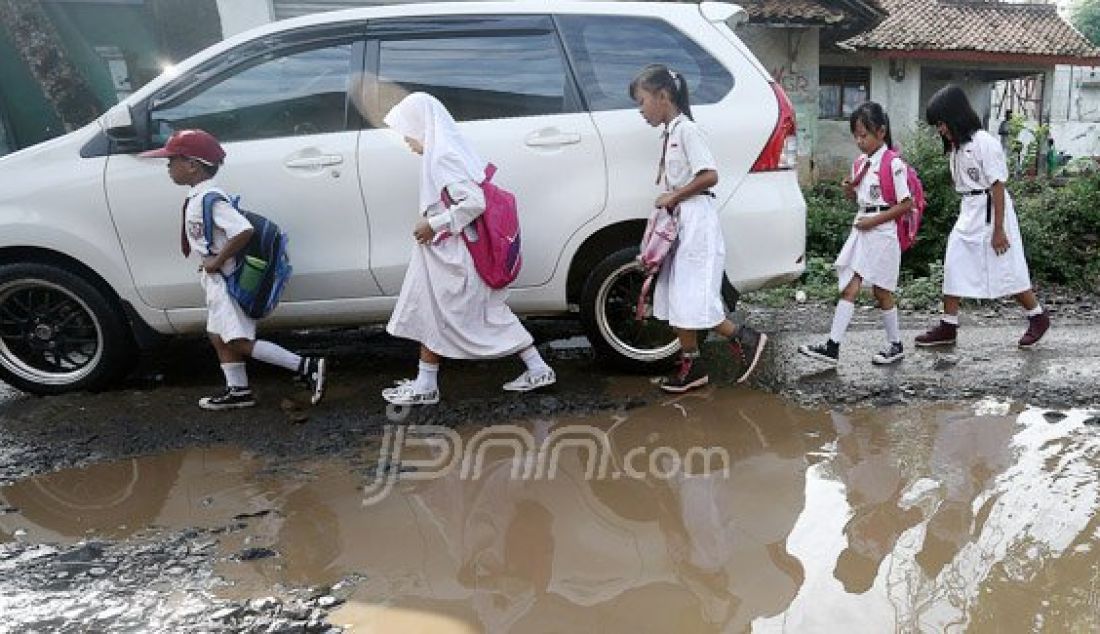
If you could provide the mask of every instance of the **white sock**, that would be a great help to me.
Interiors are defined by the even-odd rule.
[[[246,364],[242,362],[236,363],[225,363],[221,364],[221,368],[225,376],[228,387],[248,389],[249,384],[246,369]]]
[[[959,320],[958,315],[942,314],[941,320],[946,323],[958,326]]]
[[[889,310],[882,310],[881,312],[888,344],[899,343],[901,340],[898,311],[896,306]]]
[[[840,299],[837,304],[830,332],[830,339],[839,344],[842,340],[854,313],[855,307],[854,303],[844,299]]]
[[[415,388],[420,392],[434,391],[438,389],[438,380],[439,364],[428,363],[423,361],[419,361],[418,366],[418,373],[414,383]]]
[[[296,373],[298,372],[302,360],[300,356],[281,347],[273,343],[262,340],[258,340],[254,342],[251,357],[257,360],[289,370]]]
[[[526,365],[528,371],[534,374],[539,374],[550,369],[534,345],[533,345],[520,352],[520,356]]]
[[[1028,317],[1033,317],[1039,315],[1043,313],[1043,308],[1041,304],[1037,304],[1033,309],[1025,311]]]

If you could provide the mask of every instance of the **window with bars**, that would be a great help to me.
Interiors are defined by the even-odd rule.
[[[855,67],[836,67],[822,66],[819,72],[819,119],[847,119],[859,105],[870,99],[870,69]]]

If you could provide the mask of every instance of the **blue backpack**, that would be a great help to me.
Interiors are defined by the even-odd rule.
[[[208,252],[212,252],[214,226],[213,215],[213,205],[220,200],[226,201],[247,219],[254,229],[253,235],[247,244],[236,256],[236,265],[231,274],[225,276],[228,292],[248,316],[254,319],[266,317],[276,308],[286,283],[293,271],[286,249],[288,238],[276,223],[259,214],[239,209],[239,197],[229,198],[219,192],[210,192],[204,195],[202,203],[204,236]]]

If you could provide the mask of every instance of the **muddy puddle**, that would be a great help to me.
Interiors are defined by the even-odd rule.
[[[766,394],[724,388],[631,410],[587,417],[461,428],[394,427],[365,445],[357,465],[331,459],[272,471],[266,460],[231,447],[175,452],[24,479],[0,490],[0,548],[14,544],[46,544],[62,550],[86,543],[130,543],[190,529],[209,543],[210,602],[281,598],[295,588],[321,588],[333,598],[324,605],[327,623],[362,632],[666,632],[1096,631],[1100,626],[1098,539],[1100,419],[1085,410],[1047,411],[990,399],[944,406],[871,408],[848,411],[805,410]],[[10,583],[22,564],[0,556],[0,607],[15,624],[30,603],[63,613],[65,597],[44,585]],[[187,586],[156,578],[144,590],[169,595]],[[207,629],[240,631],[241,622],[226,620]]]

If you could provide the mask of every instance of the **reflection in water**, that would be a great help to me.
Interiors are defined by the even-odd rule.
[[[239,514],[272,508],[277,512],[249,521],[248,531],[222,536],[222,555],[248,544],[273,547],[281,557],[257,562],[227,562],[220,571],[235,583],[237,595],[266,596],[276,584],[327,585],[356,572],[365,579],[332,622],[354,625],[359,631],[443,632],[568,631],[572,632],[907,631],[1097,631],[1098,505],[1097,462],[1100,446],[1082,411],[1058,418],[1030,408],[1014,416],[1002,407],[972,406],[819,412],[790,407],[772,396],[720,389],[633,411],[578,421],[536,421],[528,425],[534,439],[545,439],[567,425],[595,425],[606,432],[612,462],[621,466],[633,449],[665,447],[683,457],[694,447],[722,447],[730,458],[728,471],[696,469],[666,477],[587,479],[587,450],[565,447],[554,479],[514,478],[512,453],[489,450],[480,479],[461,479],[458,469],[437,479],[399,482],[388,498],[363,507],[365,481],[340,462],[308,464],[302,477],[276,479],[258,475],[256,461],[230,449],[183,452],[42,476],[0,491],[0,501],[21,511],[0,517],[0,532],[26,528],[28,540],[70,540],[92,533],[122,538],[150,524],[168,526],[223,525]],[[459,430],[466,439],[479,430]]]
[[[19,513],[0,517],[0,529],[25,530],[30,541],[69,542],[90,536],[123,539],[148,526],[188,527],[218,525],[234,515],[268,507],[266,496],[256,483],[246,479],[257,468],[252,458],[235,449],[216,448],[201,450],[176,451],[153,457],[132,459],[61,471],[26,479],[0,489],[0,501],[18,509]]]
[[[1097,496],[1096,472],[1099,443],[1083,422],[1088,414],[1074,411],[1057,423],[1049,423],[1041,410],[1027,410],[1018,416],[982,415],[943,409],[915,414],[895,409],[896,421],[871,411],[834,419],[838,433],[835,459],[809,468],[806,508],[790,537],[791,550],[807,567],[806,582],[788,609],[776,618],[756,620],[753,631],[829,631],[840,623],[864,631],[932,631],[1009,632],[1036,629],[1055,631],[1096,631],[1099,626],[1094,588],[1100,579],[1095,553]],[[868,539],[857,527],[874,522],[874,538]],[[845,440],[855,434],[861,441],[857,452]]]

